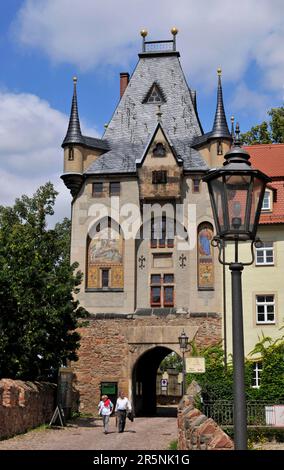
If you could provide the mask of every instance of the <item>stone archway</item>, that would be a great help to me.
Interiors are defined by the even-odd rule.
[[[134,365],[132,372],[132,397],[135,414],[141,416],[152,416],[156,414],[156,378],[159,365],[164,358],[173,351],[173,350],[165,346],[156,346],[146,351],[139,357]]]

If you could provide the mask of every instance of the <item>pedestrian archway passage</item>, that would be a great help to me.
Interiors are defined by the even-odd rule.
[[[161,346],[157,346],[143,353],[134,365],[132,376],[132,394],[134,407],[136,416],[154,416],[156,413],[156,383],[157,373],[160,363],[166,356],[173,351],[167,347]]]

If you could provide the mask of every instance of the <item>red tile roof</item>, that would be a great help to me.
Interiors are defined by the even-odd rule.
[[[256,145],[243,147],[247,150],[251,157],[250,161],[253,167],[260,170],[272,178],[272,182],[268,184],[267,188],[274,190],[275,194],[273,198],[272,212],[262,212],[260,219],[260,224],[271,224],[284,223],[284,144],[260,144]]]
[[[251,157],[250,161],[254,167],[260,170],[265,173],[271,177],[282,176],[284,179],[284,144],[257,144],[259,145],[245,146],[243,147],[247,150]]]

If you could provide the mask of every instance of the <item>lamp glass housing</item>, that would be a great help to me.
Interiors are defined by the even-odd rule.
[[[231,240],[237,239],[244,240],[255,239],[266,183],[266,179],[262,177],[262,173],[256,170],[240,171],[222,169],[214,171],[211,178],[208,178],[208,185],[217,233],[220,238]]]
[[[178,340],[179,338],[179,344],[181,349],[185,349],[187,348],[189,339],[185,332],[183,331],[179,337]]]

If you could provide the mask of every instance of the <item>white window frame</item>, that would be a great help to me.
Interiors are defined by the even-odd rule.
[[[271,211],[272,204],[271,203],[271,195],[272,195],[271,191],[267,191],[267,189],[264,194],[263,202],[261,210],[264,211]],[[268,204],[266,206],[265,203],[267,200],[266,198],[265,200],[265,196],[268,195]]]
[[[256,254],[255,263],[257,266],[270,265],[274,265],[274,260],[275,256],[274,249],[274,242],[270,242],[266,241],[268,242],[263,242],[263,246],[259,247],[256,247]],[[269,251],[272,251],[272,261],[267,261],[268,256],[267,252]],[[259,261],[258,258],[258,254],[260,255],[261,253],[262,252],[263,261]]]
[[[253,367],[253,375],[252,379],[255,384],[251,386],[253,387],[251,388],[259,388],[260,386],[261,377],[261,373],[263,368],[262,366],[262,362],[258,361],[260,362],[256,361],[258,362],[254,362]]]
[[[274,324],[276,323],[275,304],[275,295],[273,294],[269,294],[265,293],[267,294],[257,294],[256,297],[256,324]],[[267,311],[267,307],[273,305],[274,309],[273,310],[274,319],[272,320],[268,320],[268,314],[269,314],[273,313]],[[264,302],[258,301],[259,296],[260,297],[269,297],[273,297],[273,301],[272,302],[268,302],[265,300]],[[264,306],[264,312],[258,312],[258,306]],[[264,316],[264,320],[259,320],[258,317],[259,314]]]

